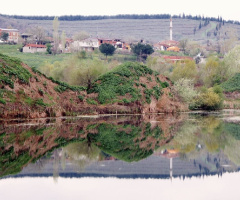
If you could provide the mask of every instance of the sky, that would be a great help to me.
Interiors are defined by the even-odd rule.
[[[51,16],[72,15],[106,15],[129,14],[176,14],[178,15],[184,13],[187,15],[189,14],[194,15],[203,15],[206,17],[215,17],[222,16],[226,20],[236,20],[240,21],[240,14],[239,9],[240,3],[236,0],[229,0],[225,1],[215,0],[201,0],[197,1],[193,0],[149,0],[145,1],[137,0],[122,0],[118,1],[110,0],[69,0],[65,1],[57,0],[43,0],[39,1],[31,0],[11,0],[11,5],[1,6],[0,9],[0,14],[15,15],[38,15],[42,16],[47,15]]]

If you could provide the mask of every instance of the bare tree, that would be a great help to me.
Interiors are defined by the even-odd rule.
[[[39,26],[35,26],[37,27],[32,28],[30,31],[33,36],[36,40],[38,44],[43,44],[41,43],[45,40],[46,34],[46,32],[43,27]]]

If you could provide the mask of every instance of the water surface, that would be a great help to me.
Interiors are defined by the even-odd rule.
[[[239,176],[240,156],[240,112],[236,110],[207,113],[206,112],[186,113],[175,115],[162,115],[106,116],[95,118],[78,117],[74,118],[42,119],[27,121],[14,120],[10,121],[1,121],[0,128],[0,191],[1,199],[117,199],[225,199],[240,199],[240,192],[237,188],[240,182]]]

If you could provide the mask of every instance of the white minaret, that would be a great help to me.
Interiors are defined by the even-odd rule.
[[[170,40],[173,40],[172,35],[172,26],[173,28],[172,21],[172,17],[170,17]]]

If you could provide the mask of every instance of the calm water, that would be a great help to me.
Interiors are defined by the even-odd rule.
[[[105,116],[97,118],[88,118],[84,117],[25,121],[0,121],[0,199],[7,199],[120,199],[212,199],[240,199],[240,192],[239,188],[240,180],[240,111],[232,110],[218,112],[204,113],[187,113],[176,115]]]

